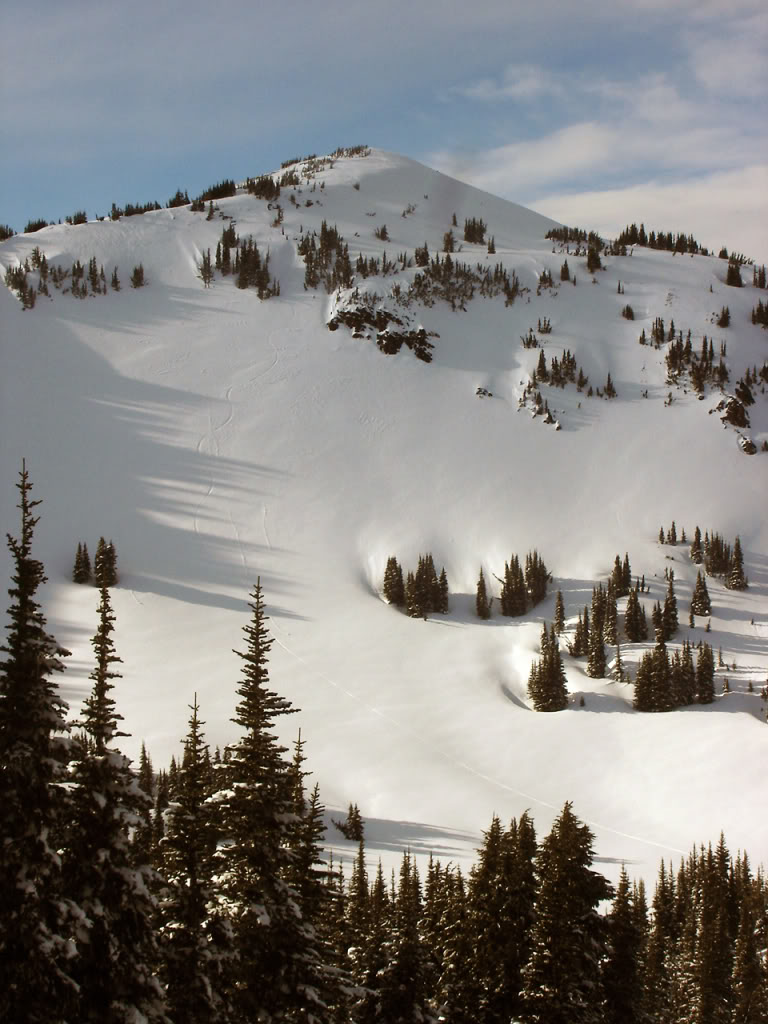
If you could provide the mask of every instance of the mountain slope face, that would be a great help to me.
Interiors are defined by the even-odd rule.
[[[16,236],[0,247],[4,268],[20,264],[39,246],[50,266],[103,265],[107,294],[75,298],[64,283],[25,311],[12,292],[2,288],[2,523],[15,531],[14,479],[24,456],[43,504],[36,542],[49,576],[45,606],[53,632],[73,652],[63,693],[75,706],[87,692],[97,593],[69,582],[77,542],[115,541],[121,578],[114,595],[124,676],[118,696],[134,754],[143,738],[158,766],[178,751],[187,706],[197,693],[212,745],[233,738],[232,713],[248,591],[260,576],[274,633],[271,680],[302,712],[289,723],[307,738],[310,764],[330,806],[361,805],[374,853],[402,844],[451,859],[466,857],[494,811],[508,818],[530,807],[542,832],[568,798],[594,830],[608,874],[623,860],[652,876],[658,861],[720,834],[759,861],[768,855],[768,823],[759,812],[768,734],[759,693],[768,672],[768,525],[766,521],[768,406],[758,384],[747,429],[721,423],[721,391],[668,381],[664,346],[637,344],[659,316],[701,346],[702,336],[725,343],[730,387],[768,355],[766,336],[748,317],[762,291],[725,287],[725,261],[636,248],[629,256],[603,256],[604,269],[588,274],[583,258],[544,238],[554,222],[397,156],[373,150],[369,155],[293,165],[297,183],[271,203],[244,192],[216,203],[212,220],[186,207]],[[570,627],[619,552],[650,585],[646,610],[666,593],[665,570],[673,567],[682,625],[697,572],[684,545],[659,545],[658,531],[674,522],[691,536],[695,526],[742,539],[750,588],[739,593],[710,578],[711,632],[681,626],[671,646],[687,638],[721,647],[730,691],[711,704],[658,715],[633,712],[631,684],[587,678],[584,660],[565,657],[570,706],[556,715],[531,712],[525,687],[543,623],[553,618],[555,590],[562,590]],[[519,294],[482,297],[476,271],[472,299],[409,301],[418,266],[403,266],[425,242],[433,260],[456,215],[454,261],[504,270]],[[495,595],[506,560],[538,549],[553,577],[548,598],[521,619],[474,616],[475,586],[481,565]],[[383,601],[380,590],[388,556],[396,555],[406,571],[427,551],[447,571],[450,613],[414,620]],[[389,257],[399,272],[355,277],[350,288],[304,288],[306,265],[297,247],[324,223],[342,235],[351,260]],[[233,224],[242,244],[251,235],[281,293],[265,300],[218,271],[206,289],[197,272],[203,256]],[[532,327],[548,360],[568,349],[596,390],[611,376],[618,398],[541,386],[556,426],[534,414],[528,383],[542,351],[520,343]],[[397,315],[387,329],[339,324],[339,312],[360,309]],[[433,346],[429,363],[407,348],[388,356],[393,334],[419,334]],[[464,221],[483,220],[497,250],[462,241]],[[622,660],[633,672],[646,644],[622,644]],[[143,264],[146,286],[130,288],[131,269]],[[712,323],[724,304],[731,310],[730,328]],[[759,452],[748,458],[739,437],[750,436]],[[559,279],[564,258],[577,284]],[[115,266],[123,288],[108,288]],[[554,286],[538,286],[547,269]]]

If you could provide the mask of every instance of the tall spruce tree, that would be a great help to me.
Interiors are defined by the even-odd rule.
[[[612,895],[611,886],[603,876],[591,869],[593,857],[593,836],[589,828],[577,819],[567,802],[537,852],[536,867],[539,884],[535,921],[531,939],[532,953],[523,971],[521,1021],[532,1024],[596,1024],[603,1019],[602,1010],[603,998],[600,980],[600,962],[606,951],[606,925],[597,912],[598,904]]]
[[[744,570],[743,555],[739,536],[738,535],[735,539],[728,575],[726,582],[726,588],[733,590],[742,590],[747,588],[748,582]]]
[[[24,462],[17,487],[20,493],[21,537],[7,536],[13,564],[8,636],[0,649],[5,656],[0,666],[0,903],[0,1020],[52,1024],[76,1019],[76,989],[71,974],[75,922],[83,916],[65,891],[58,852],[70,811],[65,766],[69,750],[65,717],[66,705],[59,696],[52,675],[63,670],[62,659],[67,653],[46,630],[46,622],[36,597],[38,589],[46,580],[42,563],[32,555],[33,531],[39,519],[32,512],[40,502],[30,499],[32,486]]]
[[[490,619],[491,610],[482,567],[477,581],[476,596],[476,613],[479,618],[485,620]]]
[[[73,814],[64,857],[64,873],[69,891],[75,894],[88,922],[73,969],[79,992],[78,1020],[92,1024],[123,1024],[131,1019],[166,1022],[166,1001],[156,973],[159,958],[154,927],[156,903],[152,893],[156,874],[147,864],[137,863],[130,833],[147,798],[139,789],[128,759],[115,747],[120,719],[112,693],[114,679],[121,678],[114,666],[120,662],[112,636],[115,620],[106,586],[100,589],[99,626],[92,640],[96,664],[90,675],[94,687],[85,702],[80,723],[83,730],[70,769],[70,784],[73,789]]]
[[[303,916],[298,894],[286,881],[295,855],[290,846],[295,830],[294,778],[274,731],[278,719],[297,710],[269,687],[268,654],[273,641],[268,633],[261,585],[258,579],[250,600],[251,620],[244,628],[247,650],[235,652],[243,661],[234,722],[243,729],[243,737],[231,747],[223,769],[223,788],[212,798],[220,804],[225,845],[220,850],[224,864],[219,878],[232,916],[236,954],[239,960],[238,981],[233,996],[236,1019],[272,1021],[317,1009],[320,1021],[325,1010],[315,1000],[316,935]]]
[[[199,706],[195,694],[174,795],[167,810],[165,833],[158,849],[164,882],[160,904],[160,931],[162,943],[162,976],[167,994],[169,1016],[177,1024],[207,1024],[228,1019],[231,1012],[230,993],[234,980],[233,948],[231,924],[223,906],[215,879],[218,870],[217,851],[220,834],[215,815],[215,805],[210,799],[214,789],[213,770],[199,715]]]

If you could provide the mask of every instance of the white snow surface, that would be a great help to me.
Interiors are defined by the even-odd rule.
[[[117,264],[123,290],[81,301],[56,291],[26,312],[8,289],[0,289],[2,525],[12,535],[19,529],[14,482],[24,457],[42,505],[34,548],[50,576],[41,596],[50,628],[72,653],[61,689],[75,710],[87,692],[98,593],[69,582],[76,544],[86,540],[92,556],[100,534],[115,541],[121,582],[113,593],[123,677],[114,693],[131,737],[122,743],[132,757],[144,739],[157,768],[178,753],[195,692],[211,746],[234,739],[233,715],[249,590],[260,576],[274,639],[270,664],[272,686],[302,710],[283,720],[282,740],[289,746],[301,726],[311,770],[334,817],[354,800],[367,820],[370,858],[411,850],[466,864],[495,811],[505,821],[529,808],[542,836],[567,799],[595,832],[599,866],[614,879],[623,861],[634,876],[655,877],[660,857],[677,861],[694,843],[716,841],[722,828],[732,849],[747,848],[753,863],[768,860],[768,819],[763,811],[768,732],[759,693],[768,673],[768,454],[747,457],[713,410],[721,394],[708,392],[704,401],[667,385],[663,351],[637,345],[658,314],[694,336],[726,340],[731,382],[768,356],[768,335],[748,320],[761,291],[726,288],[724,261],[637,249],[628,257],[607,257],[593,284],[583,258],[567,257],[578,286],[558,282],[563,255],[543,237],[554,222],[394,154],[375,150],[367,157],[339,160],[294,194],[283,188],[284,235],[264,201],[242,193],[215,205],[269,254],[282,295],[264,302],[220,275],[204,290],[195,265],[227,223],[183,208],[13,237],[0,247],[4,269],[40,246],[52,264],[97,258],[108,278]],[[674,520],[691,535],[695,525],[742,540],[751,587],[737,594],[711,578],[711,634],[701,618],[690,637],[722,648],[731,692],[707,706],[654,715],[632,711],[632,685],[587,678],[584,661],[565,657],[571,701],[565,712],[538,715],[529,709],[525,685],[544,621],[551,621],[558,587],[572,623],[619,552],[651,585],[645,608],[665,594],[664,568],[674,567],[683,641],[695,569],[684,546],[659,546],[658,529]],[[303,289],[303,263],[295,251],[299,230],[336,224],[352,256],[439,248],[455,211],[460,241],[464,217],[483,217],[498,253],[465,243],[457,260],[501,262],[531,290],[512,305],[479,297],[458,313],[445,304],[409,310],[415,323],[438,333],[431,365],[406,350],[387,357],[370,341],[325,326],[338,297]],[[548,357],[570,348],[595,387],[610,373],[620,397],[610,402],[568,389],[543,391],[563,429],[556,431],[517,403],[540,352],[522,348],[520,336],[549,316],[554,331],[543,339]],[[481,565],[496,594],[505,559],[537,548],[555,578],[548,599],[522,620],[474,617],[474,589]],[[448,573],[452,611],[425,621],[409,619],[379,596],[387,556],[396,555],[406,571],[427,550]],[[758,394],[749,433],[758,446],[768,437],[767,397]],[[416,271],[358,284],[384,294]],[[536,296],[536,281],[548,267],[559,287]],[[622,658],[633,668],[647,645],[623,645]],[[711,318],[727,303],[734,326],[718,330]],[[143,263],[147,287],[130,289],[130,270]],[[373,234],[385,222],[392,240],[383,244]],[[635,309],[632,323],[619,315],[625,302]]]

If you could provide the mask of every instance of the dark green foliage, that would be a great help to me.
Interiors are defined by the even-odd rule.
[[[465,219],[464,228],[464,241],[477,244],[485,244],[485,233],[487,230],[487,225],[481,218],[472,218]]]
[[[450,230],[444,234],[443,238],[442,251],[446,253],[453,253],[455,250],[455,237],[452,230]]]
[[[560,281],[570,281],[570,271],[568,265],[567,258],[561,266],[560,271]]]
[[[203,201],[211,201],[231,197],[236,195],[236,185],[234,181],[230,179],[225,179],[220,182],[207,188],[200,194],[199,199]]]
[[[727,306],[723,306],[717,321],[717,326],[721,328],[726,328],[730,326],[730,311]]]
[[[374,234],[377,239],[384,241],[388,241],[389,237],[388,230],[386,224],[383,224],[374,230]]]
[[[541,1024],[595,1024],[602,1019],[603,996],[600,981],[600,963],[607,949],[607,932],[605,922],[597,913],[598,904],[612,895],[611,887],[604,877],[590,869],[593,858],[593,834],[573,815],[571,803],[567,803],[536,853],[536,868],[539,884],[535,921],[531,938],[532,953],[522,973],[522,1021]]]
[[[391,556],[388,560],[384,576],[383,587],[383,595],[388,602],[399,607],[405,607],[405,591],[402,568],[395,557]]]
[[[0,224],[0,243],[14,236],[15,234],[14,230],[8,225],[4,224]]]
[[[169,1014],[172,1020],[209,1024],[228,1018],[234,971],[231,930],[215,879],[218,869],[217,847],[221,836],[215,817],[215,804],[211,800],[214,790],[214,772],[198,713],[196,694],[189,720],[182,761],[178,770],[173,799],[167,811],[165,835],[157,850],[165,883],[160,904],[160,932],[162,939],[162,979],[166,988]]]
[[[77,550],[72,575],[73,582],[80,584],[88,584],[91,580],[91,567],[90,558],[86,544],[78,542]]]
[[[679,253],[686,253],[708,255],[708,250],[700,245],[691,234],[679,233],[675,235],[671,232],[659,231],[651,231],[649,236],[642,223],[639,227],[634,223],[625,228],[616,239],[615,247],[623,247],[637,245]]]
[[[89,923],[72,970],[79,987],[78,1021],[117,1024],[132,1017],[165,1022],[165,997],[154,972],[158,956],[154,919],[156,904],[150,893],[155,873],[146,865],[136,864],[129,832],[147,798],[138,788],[129,762],[114,746],[120,719],[112,695],[113,681],[121,676],[113,667],[120,662],[112,637],[115,621],[106,587],[100,590],[99,627],[92,641],[96,664],[90,676],[94,688],[85,703],[80,724],[84,730],[69,770],[74,802],[72,826],[63,868],[69,891],[75,893]]]
[[[409,572],[406,579],[405,594],[406,613],[411,617],[426,619],[431,612],[447,613],[448,609],[448,586],[444,568],[438,578],[431,553],[419,556],[416,573]]]
[[[60,859],[55,850],[61,845],[69,814],[65,762],[68,757],[64,703],[59,696],[51,675],[63,671],[62,657],[68,653],[48,634],[36,593],[46,580],[42,563],[32,556],[32,540],[37,520],[27,469],[23,463],[19,481],[21,524],[20,538],[7,537],[13,563],[7,639],[0,649],[4,656],[0,669],[0,847],[0,983],[0,1020],[46,1023],[56,1007],[56,1020],[76,1019],[68,944],[79,911],[63,884]]]
[[[586,264],[588,272],[593,273],[597,270],[602,268],[602,263],[599,251],[596,248],[590,247],[587,254],[587,260]]]
[[[258,198],[270,201],[278,199],[280,195],[280,184],[270,175],[265,175],[254,179],[249,177],[246,182],[246,188],[248,193],[254,195]]]
[[[677,607],[677,602],[674,587],[674,574],[670,571],[668,579],[668,588],[664,603],[662,614],[662,627],[664,640],[668,641],[673,637],[679,626]]]
[[[753,324],[768,328],[768,302],[764,303],[760,299],[751,312],[751,321]]]
[[[502,615],[511,616],[518,616],[526,613],[528,601],[528,596],[524,574],[521,568],[517,555],[512,555],[510,562],[505,564],[504,578],[500,580],[502,587],[500,597],[500,606]]]
[[[641,958],[645,936],[642,922],[637,919],[636,896],[631,889],[629,877],[623,865],[612,907],[607,919],[608,948],[606,957],[602,965],[601,978],[605,1001],[605,1024],[634,1024],[644,1020],[642,1009],[643,981],[641,970]]]
[[[65,220],[68,225],[78,225],[87,223],[87,212],[82,210],[75,213],[75,214],[66,216]]]
[[[145,286],[145,280],[143,264],[140,263],[139,265],[134,267],[130,279],[132,288],[136,289]]]
[[[174,195],[168,201],[168,208],[175,208],[191,204],[186,189],[183,193],[179,188]]]
[[[116,550],[112,541],[106,542],[102,535],[99,540],[93,562],[93,581],[98,588],[115,586],[118,582]]]
[[[698,703],[707,704],[714,702],[714,658],[711,646],[705,643],[700,647],[696,667],[696,688]]]
[[[727,579],[725,584],[728,589],[735,590],[745,590],[748,586],[748,581],[744,572],[743,555],[740,542],[738,535],[735,540]]]
[[[481,567],[477,583],[476,594],[476,613],[479,618],[485,620],[489,619],[491,615],[491,605],[488,596],[483,571]]]
[[[728,266],[726,277],[726,285],[737,287],[742,287],[743,284],[738,263],[730,259]]]
[[[697,575],[697,579],[691,601],[691,612],[696,615],[709,615],[711,612],[711,601],[704,577],[700,571]]]
[[[202,254],[200,263],[198,265],[198,273],[206,288],[209,287],[214,277],[214,272],[211,259],[210,247],[206,252]]]
[[[355,841],[359,843],[364,841],[364,823],[357,803],[350,803],[348,809],[346,821],[339,821],[332,819],[333,824],[337,827],[345,839]]]
[[[591,615],[591,627],[589,631],[587,674],[593,678],[604,678],[606,673],[605,640],[605,627],[608,602],[608,595],[600,583],[597,588],[593,588]]]
[[[37,219],[28,221],[24,229],[24,233],[34,233],[50,225],[48,223],[45,219]]]
[[[546,623],[542,628],[541,645],[541,658],[532,665],[528,682],[528,695],[536,711],[559,711],[567,707],[568,690],[566,677],[559,648],[559,644],[554,626],[547,632]]]
[[[633,320],[635,319],[633,307],[627,303],[622,310],[622,317],[628,320]]]
[[[554,625],[555,631],[558,636],[563,633],[565,626],[565,610],[562,592],[558,589],[556,596],[554,619]]]

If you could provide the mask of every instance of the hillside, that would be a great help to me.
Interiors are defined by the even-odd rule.
[[[73,706],[86,694],[97,594],[69,582],[77,542],[114,539],[121,578],[114,594],[124,678],[116,694],[134,755],[144,739],[157,766],[178,752],[188,705],[197,692],[209,743],[223,745],[235,735],[231,721],[248,591],[260,576],[273,632],[271,682],[302,711],[288,722],[287,745],[301,726],[311,767],[329,807],[357,802],[370,825],[371,856],[405,845],[455,860],[467,858],[495,810],[505,820],[530,808],[542,833],[568,799],[595,831],[602,868],[614,878],[622,861],[651,878],[661,857],[673,858],[725,831],[731,849],[747,848],[754,863],[768,859],[768,822],[760,812],[768,732],[760,692],[768,675],[768,452],[768,400],[757,385],[748,429],[721,423],[721,390],[667,382],[666,345],[638,345],[658,316],[691,334],[694,352],[704,336],[727,345],[728,395],[745,372],[768,358],[767,333],[749,321],[763,290],[726,286],[726,261],[635,247],[629,255],[605,255],[593,281],[584,260],[544,237],[556,223],[396,155],[375,150],[370,155],[297,165],[298,186],[283,185],[279,206],[244,192],[216,202],[214,217],[182,207],[112,221],[53,226],[0,244],[3,269],[23,263],[38,246],[51,266],[96,260],[108,283],[116,266],[123,288],[80,300],[52,286],[26,311],[12,291],[0,288],[2,524],[16,531],[14,480],[24,456],[42,505],[36,549],[49,574],[44,606],[55,637],[73,652],[62,689]],[[647,610],[666,593],[665,569],[674,568],[681,626],[671,645],[705,638],[732,668],[717,670],[716,702],[656,715],[632,710],[632,684],[588,678],[584,660],[564,656],[571,702],[562,713],[536,715],[529,707],[526,679],[560,588],[570,625],[623,553],[648,584]],[[361,277],[342,290],[305,289],[305,264],[297,249],[303,235],[335,225],[355,260],[439,252],[456,214],[457,261],[516,273],[520,294],[449,302],[398,304],[419,268]],[[685,626],[696,571],[685,545],[659,545],[659,527],[674,522],[691,536],[696,525],[742,541],[750,589],[732,592],[710,577],[711,632]],[[473,614],[479,567],[494,586],[511,554],[539,550],[554,578],[546,600],[519,619]],[[392,554],[408,569],[427,551],[448,575],[451,612],[424,620],[406,617],[380,597],[384,568]],[[520,402],[542,349],[525,349],[520,338],[548,318],[553,332],[538,336],[548,360],[569,349],[595,389],[610,375],[618,396],[610,401],[567,386],[541,388],[560,430]],[[252,235],[281,293],[265,300],[219,272],[205,289],[197,267],[232,223],[241,241]],[[332,317],[361,303],[356,287],[403,320],[403,332],[424,329],[433,347],[428,363],[404,346],[393,356],[380,351],[373,330],[327,329]],[[483,219],[496,248],[461,241],[466,218]],[[622,644],[622,657],[633,672],[647,644]],[[130,288],[131,270],[143,265],[145,287]],[[566,257],[577,285],[559,280]],[[748,457],[738,443],[746,435],[759,451]],[[713,322],[727,304],[731,327]],[[545,269],[555,284],[538,287]]]

